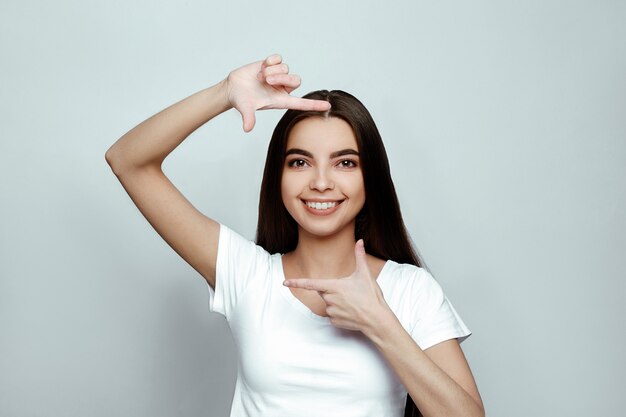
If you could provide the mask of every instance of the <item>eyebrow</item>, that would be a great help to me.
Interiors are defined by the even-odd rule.
[[[330,156],[332,158],[348,155],[354,155],[359,156],[359,154],[356,150],[349,148],[341,150],[331,153]],[[296,148],[292,148],[286,152],[285,156],[296,154],[302,155],[313,159],[313,154],[305,150]]]

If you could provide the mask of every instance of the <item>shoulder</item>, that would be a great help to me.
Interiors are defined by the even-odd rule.
[[[397,300],[402,303],[407,302],[411,304],[417,303],[423,305],[441,302],[444,297],[443,289],[430,272],[424,268],[409,264],[402,264],[389,260],[385,264],[380,276],[380,285],[386,295]]]
[[[264,248],[230,228],[220,223],[220,230],[217,259],[217,263],[223,265],[227,263],[236,266],[244,266],[254,261],[267,261],[271,256]]]
[[[394,281],[396,281],[405,285],[427,285],[436,283],[436,281],[430,272],[424,268],[410,264],[400,263],[390,260],[389,260],[384,263],[384,274]]]
[[[413,265],[396,263],[389,260],[383,271],[384,278],[380,284],[386,301],[404,326],[418,342],[423,349],[433,345],[435,340],[440,341],[458,337],[463,338],[469,336],[469,331],[450,303],[442,287],[428,270]]]
[[[265,252],[267,253],[264,248],[258,245],[253,241],[245,237],[241,234],[236,231],[225,225],[220,223],[219,226],[219,245],[234,247],[244,247],[253,248],[258,251]]]

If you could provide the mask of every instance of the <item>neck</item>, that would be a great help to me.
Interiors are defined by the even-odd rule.
[[[355,265],[354,249],[356,241],[354,235],[354,227],[346,227],[344,230],[331,236],[323,237],[312,235],[300,229],[298,237],[298,244],[295,250],[289,254],[303,277],[316,278],[336,278],[348,276],[354,271]]]

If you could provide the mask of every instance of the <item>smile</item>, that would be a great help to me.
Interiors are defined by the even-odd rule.
[[[334,201],[311,201],[301,200],[306,207],[308,212],[317,215],[327,215],[333,213],[344,200]]]
[[[311,202],[307,201],[309,202],[305,202],[308,207],[318,210],[326,210],[335,207],[337,204],[337,202]]]

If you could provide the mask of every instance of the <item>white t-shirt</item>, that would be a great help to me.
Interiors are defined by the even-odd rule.
[[[334,327],[327,318],[315,314],[299,301],[283,283],[282,255],[270,253],[221,224],[216,269],[216,289],[209,288],[209,309],[225,316],[231,329],[239,354],[239,367],[230,417],[399,417],[403,415],[407,392],[376,347],[362,333]],[[403,326],[422,349],[453,338],[464,339],[471,334],[434,279],[426,270],[410,265],[387,261],[377,279],[386,301]]]

